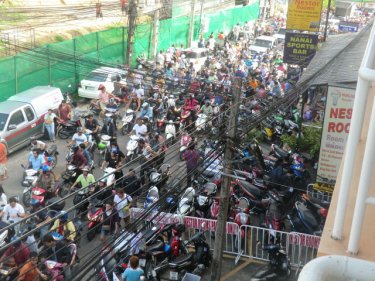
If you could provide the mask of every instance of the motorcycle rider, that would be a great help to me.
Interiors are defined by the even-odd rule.
[[[49,170],[48,166],[44,165],[43,166],[41,172],[38,177],[37,181],[36,182],[36,186],[45,190],[46,190],[46,198],[44,199],[48,200],[47,199],[55,196],[55,176],[52,171]]]
[[[52,227],[50,229],[51,233],[55,231],[61,235],[67,240],[71,242],[74,242],[76,235],[76,229],[74,224],[72,220],[68,220],[68,213],[65,211],[60,211],[59,216],[54,222]]]
[[[211,105],[210,100],[206,100],[204,105],[200,108],[200,112],[204,114],[208,117],[211,117],[213,113],[213,109]]]
[[[142,139],[145,139],[147,136],[147,131],[148,133],[147,127],[143,122],[142,118],[138,118],[137,121],[132,130],[132,134],[133,134]]]
[[[94,139],[95,139],[96,143],[99,143],[100,141],[99,135],[98,135],[100,128],[99,122],[94,118],[92,114],[89,114],[86,119],[84,126],[84,128],[89,130],[92,132],[91,134]]]
[[[104,85],[102,84],[100,84],[98,88],[99,92],[100,90],[99,96],[100,108],[103,110],[100,112],[101,116],[104,116],[105,112],[106,105],[109,103],[109,99],[115,97],[110,93],[108,93]]]
[[[102,127],[101,133],[103,134],[101,135],[107,135],[111,137],[112,139],[115,138],[116,138],[116,132],[115,125],[113,123],[111,118],[107,118],[105,123]]]
[[[45,161],[44,157],[41,155],[38,149],[33,149],[31,154],[28,159],[29,164],[27,165],[29,169],[33,169],[33,170],[37,171],[41,170],[43,165]]]
[[[90,152],[86,149],[86,145],[83,143],[82,142],[79,146],[79,148],[83,155],[86,159],[89,166],[91,166],[93,160],[92,159]]]
[[[26,217],[25,211],[23,206],[16,201],[18,200],[14,197],[10,197],[8,201],[8,204],[4,207],[2,211],[0,211],[0,218],[1,216],[3,221],[7,221],[11,220],[15,223],[19,222],[20,221],[25,217]]]
[[[73,148],[73,154],[70,163],[78,168],[77,172],[77,176],[81,174],[81,169],[82,169],[87,165],[88,165],[87,159],[86,159],[81,151],[78,146]]]
[[[19,237],[15,236],[11,238],[11,240],[12,244],[9,245],[3,254],[0,259],[0,268],[2,268],[3,264],[3,263],[9,266],[10,268],[8,275],[9,280],[15,280],[18,274],[18,268],[22,267],[29,259],[30,255],[30,251],[26,245],[22,241]]]
[[[39,280],[39,276],[42,280],[48,280],[48,276],[41,272],[38,267],[39,261],[38,255],[35,251],[30,253],[30,258],[21,268],[17,278],[17,281],[32,281]]]
[[[140,110],[139,118],[141,118],[148,117],[150,121],[151,120],[153,119],[153,111],[152,107],[150,107],[149,103],[145,102],[142,105],[141,112]]]
[[[144,139],[140,139],[138,142],[138,146],[140,151],[141,151],[143,157],[141,159],[141,163],[142,163],[140,171],[140,179],[142,184],[146,183],[145,182],[146,174],[149,169],[152,165],[153,164],[152,162],[153,158],[157,156],[157,153],[153,151],[149,144],[146,144],[145,140]]]
[[[170,106],[168,109],[166,116],[166,120],[171,120],[175,123],[176,133],[177,133],[179,129],[179,125],[180,125],[178,121],[180,116],[180,112],[177,111],[175,106]]]
[[[84,134],[83,133],[83,129],[82,127],[78,127],[76,130],[76,132],[73,136],[71,140],[68,144],[67,146],[70,147],[73,145],[75,146],[79,146],[81,143],[85,143],[86,147],[88,144],[88,140],[86,135]]]
[[[95,183],[95,179],[93,175],[90,172],[90,171],[89,167],[85,166],[86,167],[82,168],[82,174],[78,176],[78,177],[74,183],[71,188],[72,191],[74,191],[77,184],[79,184],[81,188],[86,188],[90,185],[94,183]]]
[[[40,228],[40,237],[43,237],[48,233],[49,229],[49,224],[51,220],[51,218],[49,215],[47,210],[41,206],[41,205],[38,199],[32,198],[30,201],[31,208],[30,212],[35,220],[36,224],[37,222],[36,228]]]
[[[137,200],[138,196],[140,196],[142,191],[141,189],[141,185],[140,180],[136,175],[134,169],[129,169],[128,173],[123,179],[120,184],[120,187],[123,187],[126,194],[130,194],[132,196],[133,202],[133,206],[137,206]]]

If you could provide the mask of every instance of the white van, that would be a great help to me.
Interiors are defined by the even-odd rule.
[[[190,48],[183,50],[183,55],[184,53],[185,57],[189,64],[192,63],[193,63],[195,71],[199,71],[204,64],[208,56],[208,49],[206,48]]]
[[[256,38],[254,43],[249,48],[252,53],[261,53],[268,52],[266,51],[272,49],[277,46],[277,39],[271,36],[260,36]]]

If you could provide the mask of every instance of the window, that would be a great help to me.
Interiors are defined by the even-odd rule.
[[[94,71],[90,73],[85,79],[85,80],[99,82],[105,82],[107,79],[108,78],[108,74],[99,72],[97,72]]]
[[[34,120],[35,116],[31,108],[29,107],[28,106],[25,110],[25,113],[28,121],[30,121]]]
[[[12,115],[9,122],[8,126],[11,125],[16,125],[16,126],[24,122],[25,120],[23,114],[21,110],[19,110],[12,114]]]

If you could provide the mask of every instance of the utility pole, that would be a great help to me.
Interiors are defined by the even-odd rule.
[[[154,15],[153,31],[152,44],[152,58],[156,59],[155,58],[157,57],[157,48],[158,44],[159,28],[160,10],[159,4],[160,6],[160,0],[156,0],[155,3],[157,9],[155,10]]]
[[[211,281],[219,281],[221,274],[221,266],[223,250],[223,246],[225,242],[227,215],[228,215],[229,199],[231,178],[227,176],[224,176],[223,184],[220,193],[220,202],[215,239],[215,244],[213,256],[213,260],[211,270]],[[230,147],[234,142],[237,130],[237,124],[240,101],[242,84],[242,77],[234,77],[232,80],[233,105],[228,124],[228,140],[226,141],[224,159],[224,174],[229,176],[232,172],[232,166],[231,162],[233,158],[233,153]]]
[[[328,0],[328,4],[326,16],[325,26],[324,30],[324,34],[323,41],[326,42],[327,36],[328,27],[329,23],[329,16],[331,8],[331,0]]]
[[[195,12],[196,0],[192,0],[191,7],[190,21],[189,26],[189,34],[188,43],[188,47],[191,47],[193,41],[194,33],[194,18]]]
[[[199,32],[199,36],[202,36],[203,38],[203,29],[204,29],[202,25],[203,25],[203,18],[204,4],[204,0],[201,0],[200,15],[200,19]]]
[[[127,47],[126,54],[125,58],[126,58],[125,64],[127,64],[130,68],[131,63],[134,39],[135,27],[136,27],[135,22],[136,24],[137,12],[137,0],[130,0],[129,5],[129,13],[128,30]]]

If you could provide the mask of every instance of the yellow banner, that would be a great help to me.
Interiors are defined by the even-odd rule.
[[[334,187],[335,185],[334,184],[330,184],[320,183],[316,182],[314,185],[314,189],[320,191],[324,192],[333,193]]]
[[[286,29],[291,30],[312,31],[315,32],[319,31],[322,4],[322,0],[288,0],[288,7],[287,24]]]

